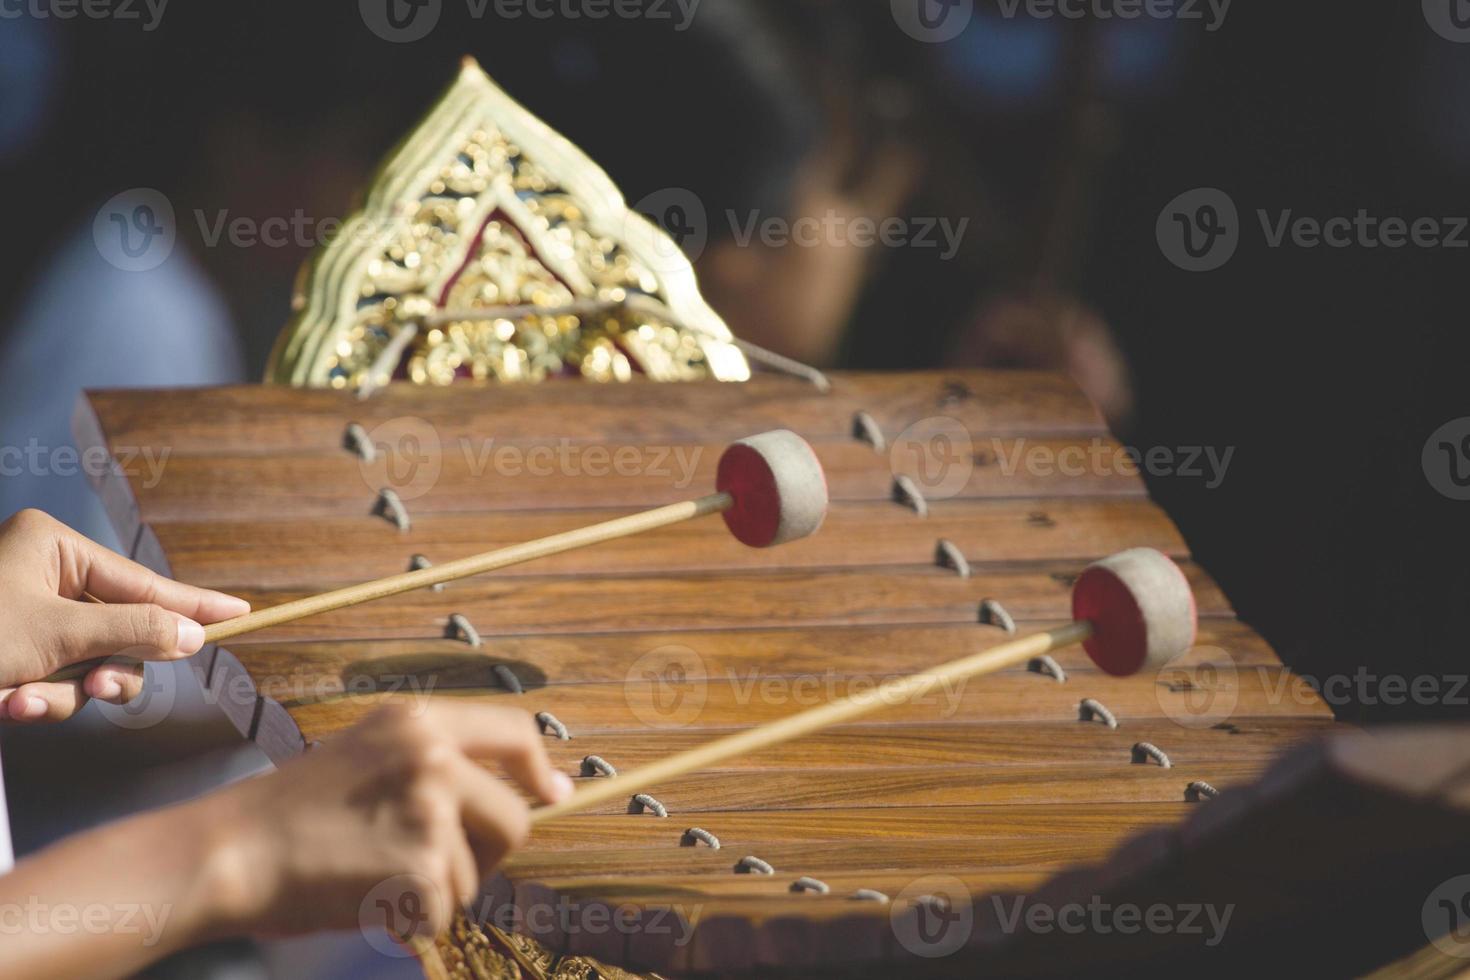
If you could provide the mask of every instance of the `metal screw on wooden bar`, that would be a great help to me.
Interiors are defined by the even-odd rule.
[[[667,808],[657,799],[646,793],[638,793],[631,798],[628,812],[634,814],[642,813],[645,809],[651,812],[657,817],[664,818],[668,816]]]
[[[1086,722],[1096,719],[1102,721],[1109,729],[1115,729],[1119,727],[1116,716],[1104,705],[1099,701],[1093,698],[1085,698],[1078,704],[1078,717],[1080,721]]]
[[[382,488],[379,492],[372,512],[374,516],[383,516],[392,521],[399,530],[405,532],[411,529],[411,520],[401,499],[397,493],[390,488]]]
[[[899,475],[894,478],[892,489],[892,499],[896,502],[903,504],[911,509],[920,517],[928,517],[928,504],[917,484],[907,475]]]
[[[1134,764],[1145,764],[1149,759],[1153,759],[1162,768],[1172,768],[1172,763],[1168,755],[1151,742],[1141,741],[1132,745],[1130,762]]]
[[[1049,655],[1043,655],[1031,659],[1026,666],[1029,671],[1048,675],[1052,677],[1059,683],[1066,683],[1067,675],[1065,671],[1055,659]]]
[[[1013,618],[1000,602],[992,598],[983,598],[979,606],[978,613],[978,619],[981,624],[993,625],[1003,629],[1008,634],[1014,635],[1017,631],[1017,627]]]
[[[961,550],[951,541],[947,539],[938,539],[936,546],[935,560],[939,566],[953,569],[961,579],[967,579],[971,577],[971,567]]]

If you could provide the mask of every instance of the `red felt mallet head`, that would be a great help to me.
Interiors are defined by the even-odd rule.
[[[1119,676],[1130,675],[1148,667],[1157,667],[1191,648],[1196,636],[1197,612],[1193,593],[1183,571],[1167,556],[1153,548],[1135,548],[1112,555],[1087,567],[1075,583],[1072,594],[1073,619],[1090,621],[1093,634],[1082,644],[1090,657],[1105,672]]]
[[[828,502],[828,491],[822,467],[810,445],[797,434],[783,428],[747,438],[729,445],[717,465],[716,490],[730,494],[733,503],[722,515],[733,536],[750,547],[765,547],[805,537],[817,531],[824,520]]]

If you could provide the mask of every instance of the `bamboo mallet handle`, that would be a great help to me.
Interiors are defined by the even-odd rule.
[[[697,499],[669,505],[464,558],[288,602],[204,627],[206,642],[217,641],[370,601],[625,537],[728,509],[734,501],[729,493],[715,493]]]
[[[916,674],[893,678],[870,690],[721,738],[614,777],[588,780],[566,800],[531,810],[532,825],[632,795],[655,784],[784,742],[928,694],[938,686],[988,674],[1075,643],[1082,643],[1091,660],[1107,673],[1120,677],[1163,664],[1192,647],[1196,633],[1197,611],[1190,585],[1182,570],[1165,555],[1151,548],[1134,548],[1095,562],[1079,575],[1072,589],[1072,623],[1003,643]]]
[[[614,777],[588,780],[570,798],[531,810],[532,825],[581,811],[613,799],[624,799],[644,789],[737,756],[743,756],[879,710],[924,696],[943,684],[988,674],[1062,647],[1087,640],[1093,630],[1089,622],[1079,621],[1004,643],[952,661],[922,673],[893,678],[872,689],[706,743]]]
[[[204,627],[206,644],[377,599],[435,585],[631,535],[729,509],[734,501],[729,493],[719,492],[696,499],[669,505],[432,566],[294,600]],[[74,664],[47,677],[48,682],[75,680],[107,661],[103,658]]]

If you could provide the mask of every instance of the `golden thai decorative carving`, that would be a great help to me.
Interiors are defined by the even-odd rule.
[[[294,315],[272,352],[266,380],[293,385],[358,389],[400,378],[421,384],[534,381],[564,376],[620,382],[641,374],[660,381],[749,378],[749,366],[723,321],[702,301],[691,265],[673,240],[627,205],[607,175],[578,149],[507,96],[468,58],[438,104],[381,167],[361,207],[305,266],[293,302]]]
[[[432,962],[423,962],[429,980],[663,980],[656,974],[637,975],[586,957],[556,955],[528,937],[504,931],[492,925],[477,924],[461,913],[451,928],[437,938],[431,953]]]

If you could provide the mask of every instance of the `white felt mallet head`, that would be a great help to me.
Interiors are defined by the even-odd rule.
[[[716,477],[716,490],[730,495],[733,502],[722,514],[728,527],[737,540],[751,547],[765,547],[802,538],[816,532],[823,522],[828,504],[828,490],[823,469],[810,445],[792,431],[778,429],[747,438],[731,444],[719,459]]]
[[[1134,548],[1113,555],[1088,566],[1077,580],[1072,591],[1072,618],[1092,623],[1092,635],[1082,645],[1092,660],[1105,672],[1120,676],[1129,675],[1148,667],[1158,667],[1193,647],[1198,616],[1194,596],[1183,571],[1167,556],[1153,548]]]

